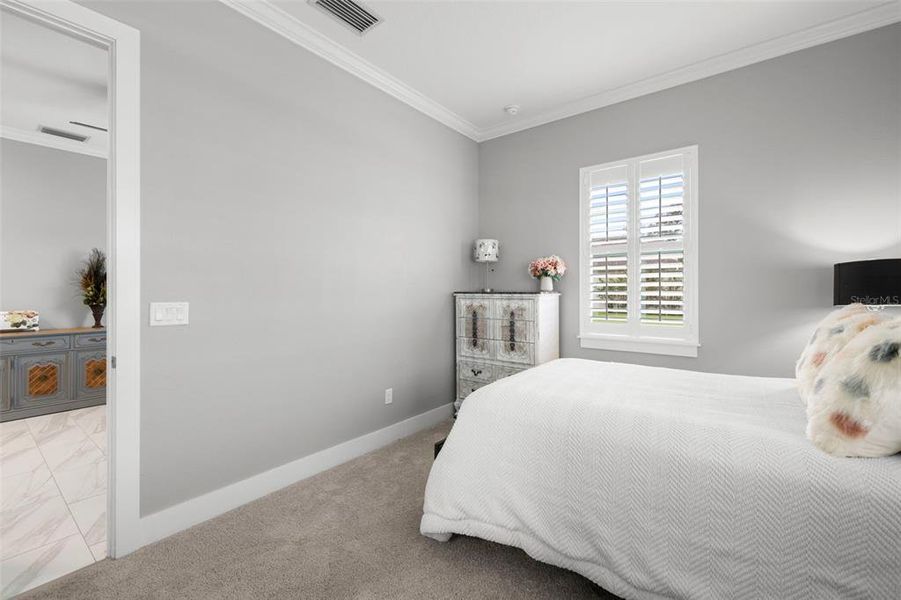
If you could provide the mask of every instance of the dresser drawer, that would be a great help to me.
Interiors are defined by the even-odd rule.
[[[42,352],[62,350],[66,350],[70,348],[69,336],[64,336],[44,337],[44,338],[29,336],[28,337],[4,339],[0,340],[0,347],[5,355],[12,353],[19,354],[29,352]]]
[[[457,397],[460,399],[465,399],[468,395],[484,386],[489,384],[491,382],[483,382],[460,379],[458,377],[457,384]]]
[[[461,318],[456,320],[456,337],[472,339],[492,339],[492,334],[494,326],[494,320],[482,318],[476,320],[472,319],[463,319]]]
[[[486,339],[457,338],[457,356],[463,358],[489,359],[493,358],[494,352],[494,341]]]
[[[506,319],[504,320],[492,320],[492,326],[491,339],[509,342],[534,342],[536,337],[535,332],[535,321],[527,321]]]
[[[491,314],[492,300],[485,298],[458,298],[456,304],[456,317],[464,319],[474,319],[482,320],[491,318]]]
[[[503,320],[494,319],[482,320],[475,322],[464,319],[457,319],[456,335],[461,338],[483,340],[481,339],[531,342],[535,342],[535,322],[509,319]]]
[[[501,361],[512,362],[530,365],[534,364],[534,346],[532,343],[520,342],[508,342],[497,340],[492,341],[494,347],[493,352],[495,359]]]
[[[492,308],[492,318],[505,321],[512,320],[532,321],[535,319],[535,301],[532,299],[510,299],[500,298],[493,301]]]
[[[530,367],[504,366],[499,365],[495,367],[495,380],[502,379],[509,376],[522,372],[528,369]]]
[[[107,338],[105,333],[99,333],[95,334],[85,334],[74,336],[74,343],[76,348],[93,348],[104,347],[106,344]]]
[[[497,378],[494,365],[476,362],[460,361],[457,365],[457,371],[459,379],[466,379],[481,382],[489,382],[493,381]]]

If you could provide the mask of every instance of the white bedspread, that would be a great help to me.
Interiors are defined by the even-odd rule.
[[[444,542],[455,532],[520,547],[536,559],[576,571],[615,594],[630,599],[686,598],[735,600],[856,598],[901,599],[901,455],[874,459],[839,459],[820,452],[804,437],[805,417],[793,380],[722,375],[563,358],[483,387],[468,397],[428,479],[421,533]]]

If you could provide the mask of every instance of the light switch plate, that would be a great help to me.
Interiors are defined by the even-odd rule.
[[[165,326],[188,325],[189,321],[189,302],[150,302],[150,326]]]

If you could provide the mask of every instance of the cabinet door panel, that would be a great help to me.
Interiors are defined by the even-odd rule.
[[[105,351],[83,351],[77,353],[75,370],[76,390],[77,399],[85,399],[105,396],[106,391],[107,367]]]
[[[15,408],[30,407],[45,404],[56,404],[70,400],[69,367],[68,353],[49,353],[47,354],[31,355],[16,357],[14,364],[14,386],[12,403]]]
[[[0,410],[7,411],[10,407],[11,372],[10,365],[10,360],[6,357],[0,356]]]

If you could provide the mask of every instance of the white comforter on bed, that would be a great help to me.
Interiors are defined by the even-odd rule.
[[[430,474],[425,494],[421,533],[444,542],[456,532],[522,548],[536,559],[576,571],[615,594],[630,599],[674,598],[751,599],[901,598],[901,455],[872,459],[839,459],[822,453],[804,438],[805,414],[793,380],[723,375],[563,358],[499,381],[470,394]]]

